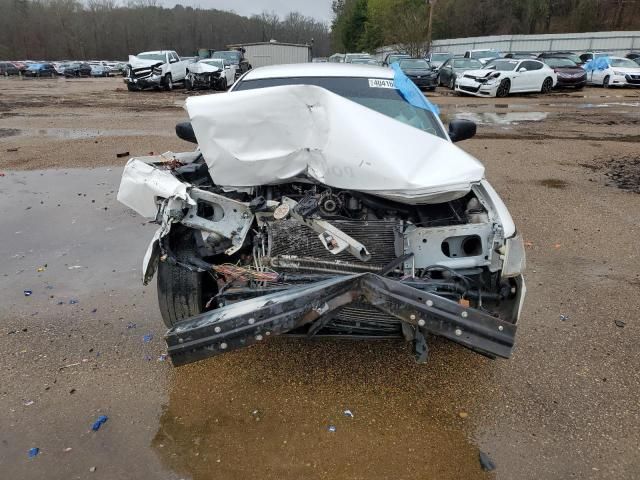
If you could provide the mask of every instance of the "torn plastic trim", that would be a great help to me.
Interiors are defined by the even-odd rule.
[[[371,273],[342,276],[236,303],[184,320],[168,331],[165,337],[170,358],[175,366],[186,364],[260,342],[270,336],[279,335],[320,319],[335,309],[355,301],[366,302],[407,324],[421,331],[444,337],[484,355],[510,358],[515,340],[516,326],[476,309],[465,307],[447,299]]]
[[[162,199],[174,198],[179,199],[188,205],[196,205],[196,202],[188,194],[189,185],[180,181],[168,170],[163,170],[148,162],[138,158],[132,158],[127,163],[124,170],[117,196],[118,201],[148,219],[155,219],[158,212],[158,205]],[[157,159],[160,157],[147,157],[147,159]]]

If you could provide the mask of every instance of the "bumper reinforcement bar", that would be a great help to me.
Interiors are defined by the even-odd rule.
[[[166,337],[169,355],[175,367],[241,348],[266,340],[270,336],[280,335],[307,324],[322,320],[323,316],[354,301],[366,302],[419,331],[425,338],[430,334],[444,337],[487,356],[509,358],[514,345],[516,326],[476,309],[466,307],[447,299],[372,273],[366,273],[348,276],[341,276],[232,304],[182,321],[167,332]]]

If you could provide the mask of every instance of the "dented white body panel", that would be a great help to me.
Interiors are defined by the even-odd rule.
[[[318,87],[306,85],[296,85],[235,92],[225,95],[212,95],[187,98],[186,105],[200,148],[216,184],[229,187],[242,187],[281,183],[305,175],[327,186],[365,192],[402,202],[415,204],[441,202],[461,197],[469,192],[472,183],[479,182],[484,177],[484,166],[476,159],[448,141],[401,122]]]

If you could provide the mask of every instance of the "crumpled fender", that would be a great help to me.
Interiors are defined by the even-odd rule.
[[[155,220],[158,210],[158,199],[178,198],[190,205],[196,205],[195,201],[188,194],[188,185],[175,178],[170,171],[161,169],[138,158],[131,158],[125,166],[118,192],[117,200],[146,218]],[[146,157],[157,160],[159,157]]]

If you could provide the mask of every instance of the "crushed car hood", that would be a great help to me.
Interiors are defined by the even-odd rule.
[[[215,183],[224,187],[246,187],[287,182],[297,177],[306,176],[331,187],[365,192],[407,203],[415,204],[447,201],[465,195],[473,184],[484,177],[484,167],[478,160],[446,140],[367,108],[320,87],[305,85],[293,85],[187,98],[186,107],[202,153]]]
[[[479,69],[475,70],[465,70],[463,74],[468,75],[478,78],[483,78],[493,73],[496,73],[496,70],[490,69]],[[505,72],[501,72],[499,73],[503,73]]]
[[[222,70],[218,67],[203,63],[198,62],[193,64],[189,65],[189,70],[193,73],[212,73],[217,72]]]
[[[156,60],[141,59],[133,55],[129,55],[129,64],[133,68],[152,67],[158,65],[162,65],[164,62]]]

